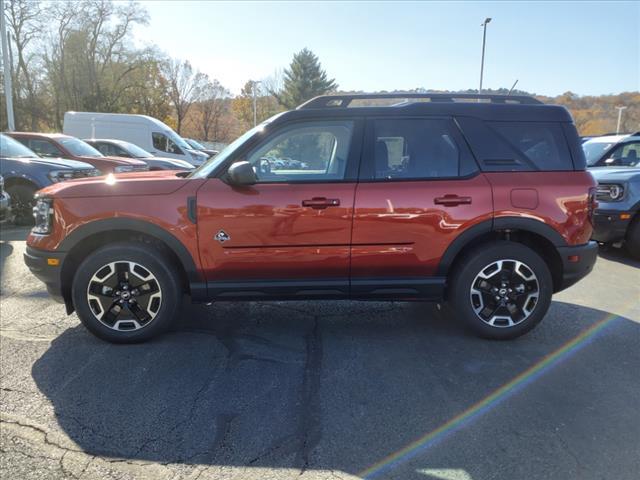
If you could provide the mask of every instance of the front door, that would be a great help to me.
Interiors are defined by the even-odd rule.
[[[360,179],[356,193],[351,267],[352,295],[357,296],[405,296],[439,297],[444,287],[444,278],[439,275],[438,268],[440,260],[447,248],[458,235],[469,227],[492,217],[492,199],[490,183],[478,172],[476,164],[453,120],[445,118],[409,118],[401,119],[381,118],[368,120]]]
[[[232,186],[222,178],[210,178],[198,191],[197,203],[198,233],[201,260],[204,266],[210,294],[220,297],[284,296],[309,295],[337,296],[348,294],[349,256],[355,186],[360,141],[356,141],[356,120],[327,120],[322,121],[297,122],[279,127],[241,157],[233,160],[246,160],[252,164],[258,178],[257,184],[250,186]]]

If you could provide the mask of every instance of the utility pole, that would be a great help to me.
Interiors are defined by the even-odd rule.
[[[619,134],[620,132],[622,116],[623,109],[624,110],[628,108],[627,106],[617,106],[616,109],[618,109],[618,116],[617,123],[616,134]]]
[[[253,112],[254,128],[257,124],[257,96],[256,89],[257,85],[261,83],[260,81],[252,81],[253,99]]]
[[[479,86],[479,94],[482,94],[483,82],[483,76],[484,62],[485,54],[486,34],[487,24],[491,22],[492,19],[488,16],[481,25],[483,28],[482,55],[481,60],[480,83]]]
[[[8,43],[4,5],[4,0],[0,0],[0,33],[2,37],[2,51],[4,74],[4,87],[6,104],[8,127],[8,131],[15,131],[15,123],[13,107],[12,88],[11,67],[9,58]]]

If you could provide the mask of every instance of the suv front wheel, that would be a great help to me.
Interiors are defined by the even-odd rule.
[[[456,317],[479,336],[492,339],[511,339],[524,334],[532,329],[542,320],[549,308],[553,291],[552,278],[547,264],[536,252],[524,245],[507,241],[499,241],[481,245],[464,256],[454,272],[451,280],[448,298]]]
[[[101,248],[90,254],[80,265],[75,275],[72,287],[73,302],[78,315],[83,324],[94,334],[104,340],[115,343],[131,343],[145,341],[167,330],[179,310],[182,292],[177,272],[172,268],[170,260],[157,248],[149,244],[137,242],[124,242],[109,245]]]

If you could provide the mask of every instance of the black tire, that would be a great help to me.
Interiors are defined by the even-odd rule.
[[[98,337],[111,343],[134,343],[146,341],[166,331],[179,312],[183,292],[179,275],[168,256],[163,253],[161,249],[151,244],[131,241],[112,244],[100,248],[90,254],[79,266],[74,276],[72,288],[72,300],[78,316],[85,327]],[[119,279],[118,269],[129,270],[125,276],[132,280],[127,287],[133,299],[133,292],[137,285],[143,287],[140,278],[151,278],[143,273],[146,277],[138,277],[131,267],[133,262],[143,268],[134,267],[137,273],[144,272],[150,273],[156,283],[153,288],[160,293],[160,301],[154,300],[148,295],[139,295],[138,306],[124,302],[122,306],[116,305],[123,298],[115,294],[123,283],[115,282],[114,274]],[[89,287],[95,288],[95,284],[105,285],[109,283],[115,283],[109,295],[98,295],[90,297]],[[104,318],[113,317],[113,311],[117,311],[113,325],[109,326],[107,321],[100,321],[98,314]],[[137,310],[139,315],[153,317],[145,322],[134,314],[133,306]],[[104,278],[98,282],[94,276],[104,271],[103,267],[107,268]],[[134,329],[124,329],[133,326],[138,320],[140,324]],[[110,304],[115,305],[113,310],[106,306]]]
[[[13,218],[13,222],[17,225],[30,226],[34,224],[33,212],[33,208],[35,205],[35,194],[38,189],[34,186],[22,184],[10,185],[7,189],[6,189],[11,198],[11,206]]]
[[[518,337],[532,330],[544,317],[550,305],[553,291],[552,276],[546,263],[535,251],[524,245],[508,241],[497,241],[483,244],[467,253],[456,266],[450,279],[448,294],[448,299],[455,317],[477,335],[483,338],[504,340]],[[503,262],[504,269],[493,273],[489,265],[500,265],[493,262],[509,260],[520,262],[525,266],[517,269],[534,275],[536,280],[523,281],[522,277],[499,272],[516,269],[516,262]],[[498,278],[504,276],[514,279],[519,288],[524,287],[523,293],[508,290],[512,282],[506,280],[507,286],[505,295],[514,297],[501,297],[500,301],[493,301],[502,294],[502,282],[498,282]],[[481,272],[492,274],[486,287],[482,283]],[[529,312],[527,317],[525,309],[517,308],[518,303],[526,304],[526,308]],[[521,315],[510,315],[508,308],[512,308]],[[486,319],[482,319],[485,308],[493,313],[488,314]],[[493,310],[493,307],[505,298],[505,303]],[[488,294],[487,290],[492,292],[498,287],[500,292]],[[531,295],[537,287],[537,299]],[[496,288],[491,284],[500,283]],[[493,320],[494,326],[487,323]],[[502,315],[508,318],[501,319]],[[480,310],[477,314],[476,308]]]
[[[627,231],[625,239],[625,245],[626,249],[630,256],[637,260],[640,260],[640,214],[636,214],[636,216],[633,220]]]

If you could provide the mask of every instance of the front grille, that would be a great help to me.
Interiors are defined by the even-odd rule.
[[[149,169],[148,165],[144,165],[140,166],[135,166],[133,167],[133,171],[136,172],[148,171]]]

